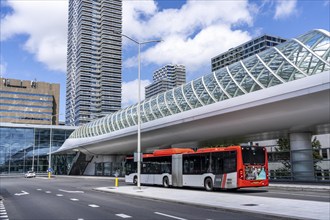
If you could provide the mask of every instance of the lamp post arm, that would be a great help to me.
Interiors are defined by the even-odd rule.
[[[153,43],[163,42],[163,40],[152,40],[148,41],[140,42],[138,43],[142,45],[144,44]]]

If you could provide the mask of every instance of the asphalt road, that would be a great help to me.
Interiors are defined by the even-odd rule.
[[[0,194],[3,198],[0,202],[0,220],[29,219],[33,220],[44,219],[61,219],[65,220],[70,219],[82,220],[93,219],[121,219],[125,218],[136,219],[165,219],[169,220],[174,219],[180,220],[191,219],[202,220],[231,219],[249,219],[253,220],[264,219],[278,219],[278,217],[274,217],[250,213],[230,211],[189,205],[141,198],[117,194],[100,192],[93,190],[93,188],[107,186],[114,186],[114,180],[105,178],[91,178],[57,177],[52,179],[42,178],[38,178],[26,179],[22,177],[8,178],[0,177]],[[309,194],[297,192],[293,194],[283,192],[278,189],[274,191],[270,190],[245,190],[233,193],[249,194],[264,196],[286,196],[294,198],[307,199],[322,201],[323,199],[318,193],[312,192]],[[234,192],[213,192],[216,193],[232,193]]]

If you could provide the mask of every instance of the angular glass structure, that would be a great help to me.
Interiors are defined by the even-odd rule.
[[[275,47],[233,64],[220,69],[214,72],[168,91],[144,100],[140,106],[142,123],[150,122],[154,120],[214,103],[219,102],[259,90],[264,89],[291,81],[299,79],[330,70],[330,32],[323,30],[313,30],[295,39],[290,40]],[[137,125],[137,103],[124,109],[89,123],[79,128],[73,132],[70,138],[85,138],[102,135],[123,129],[128,127]]]

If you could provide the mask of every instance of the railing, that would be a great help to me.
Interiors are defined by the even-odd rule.
[[[269,179],[272,181],[296,181],[291,174],[291,171],[275,170],[270,170],[269,175]],[[314,171],[315,182],[330,182],[330,171],[328,170],[316,170],[318,171]]]

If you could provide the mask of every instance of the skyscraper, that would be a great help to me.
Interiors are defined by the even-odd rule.
[[[67,53],[66,107],[66,125],[80,125],[118,110],[121,108],[121,65],[122,61],[121,54],[122,45],[121,40],[121,36],[113,32],[121,32],[122,28],[122,0],[69,0],[68,44]]]
[[[145,87],[145,98],[149,98],[155,95],[166,91],[180,85],[184,84],[186,81],[186,73],[185,66],[183,65],[177,65],[169,64],[155,71],[153,75],[153,83]]]

